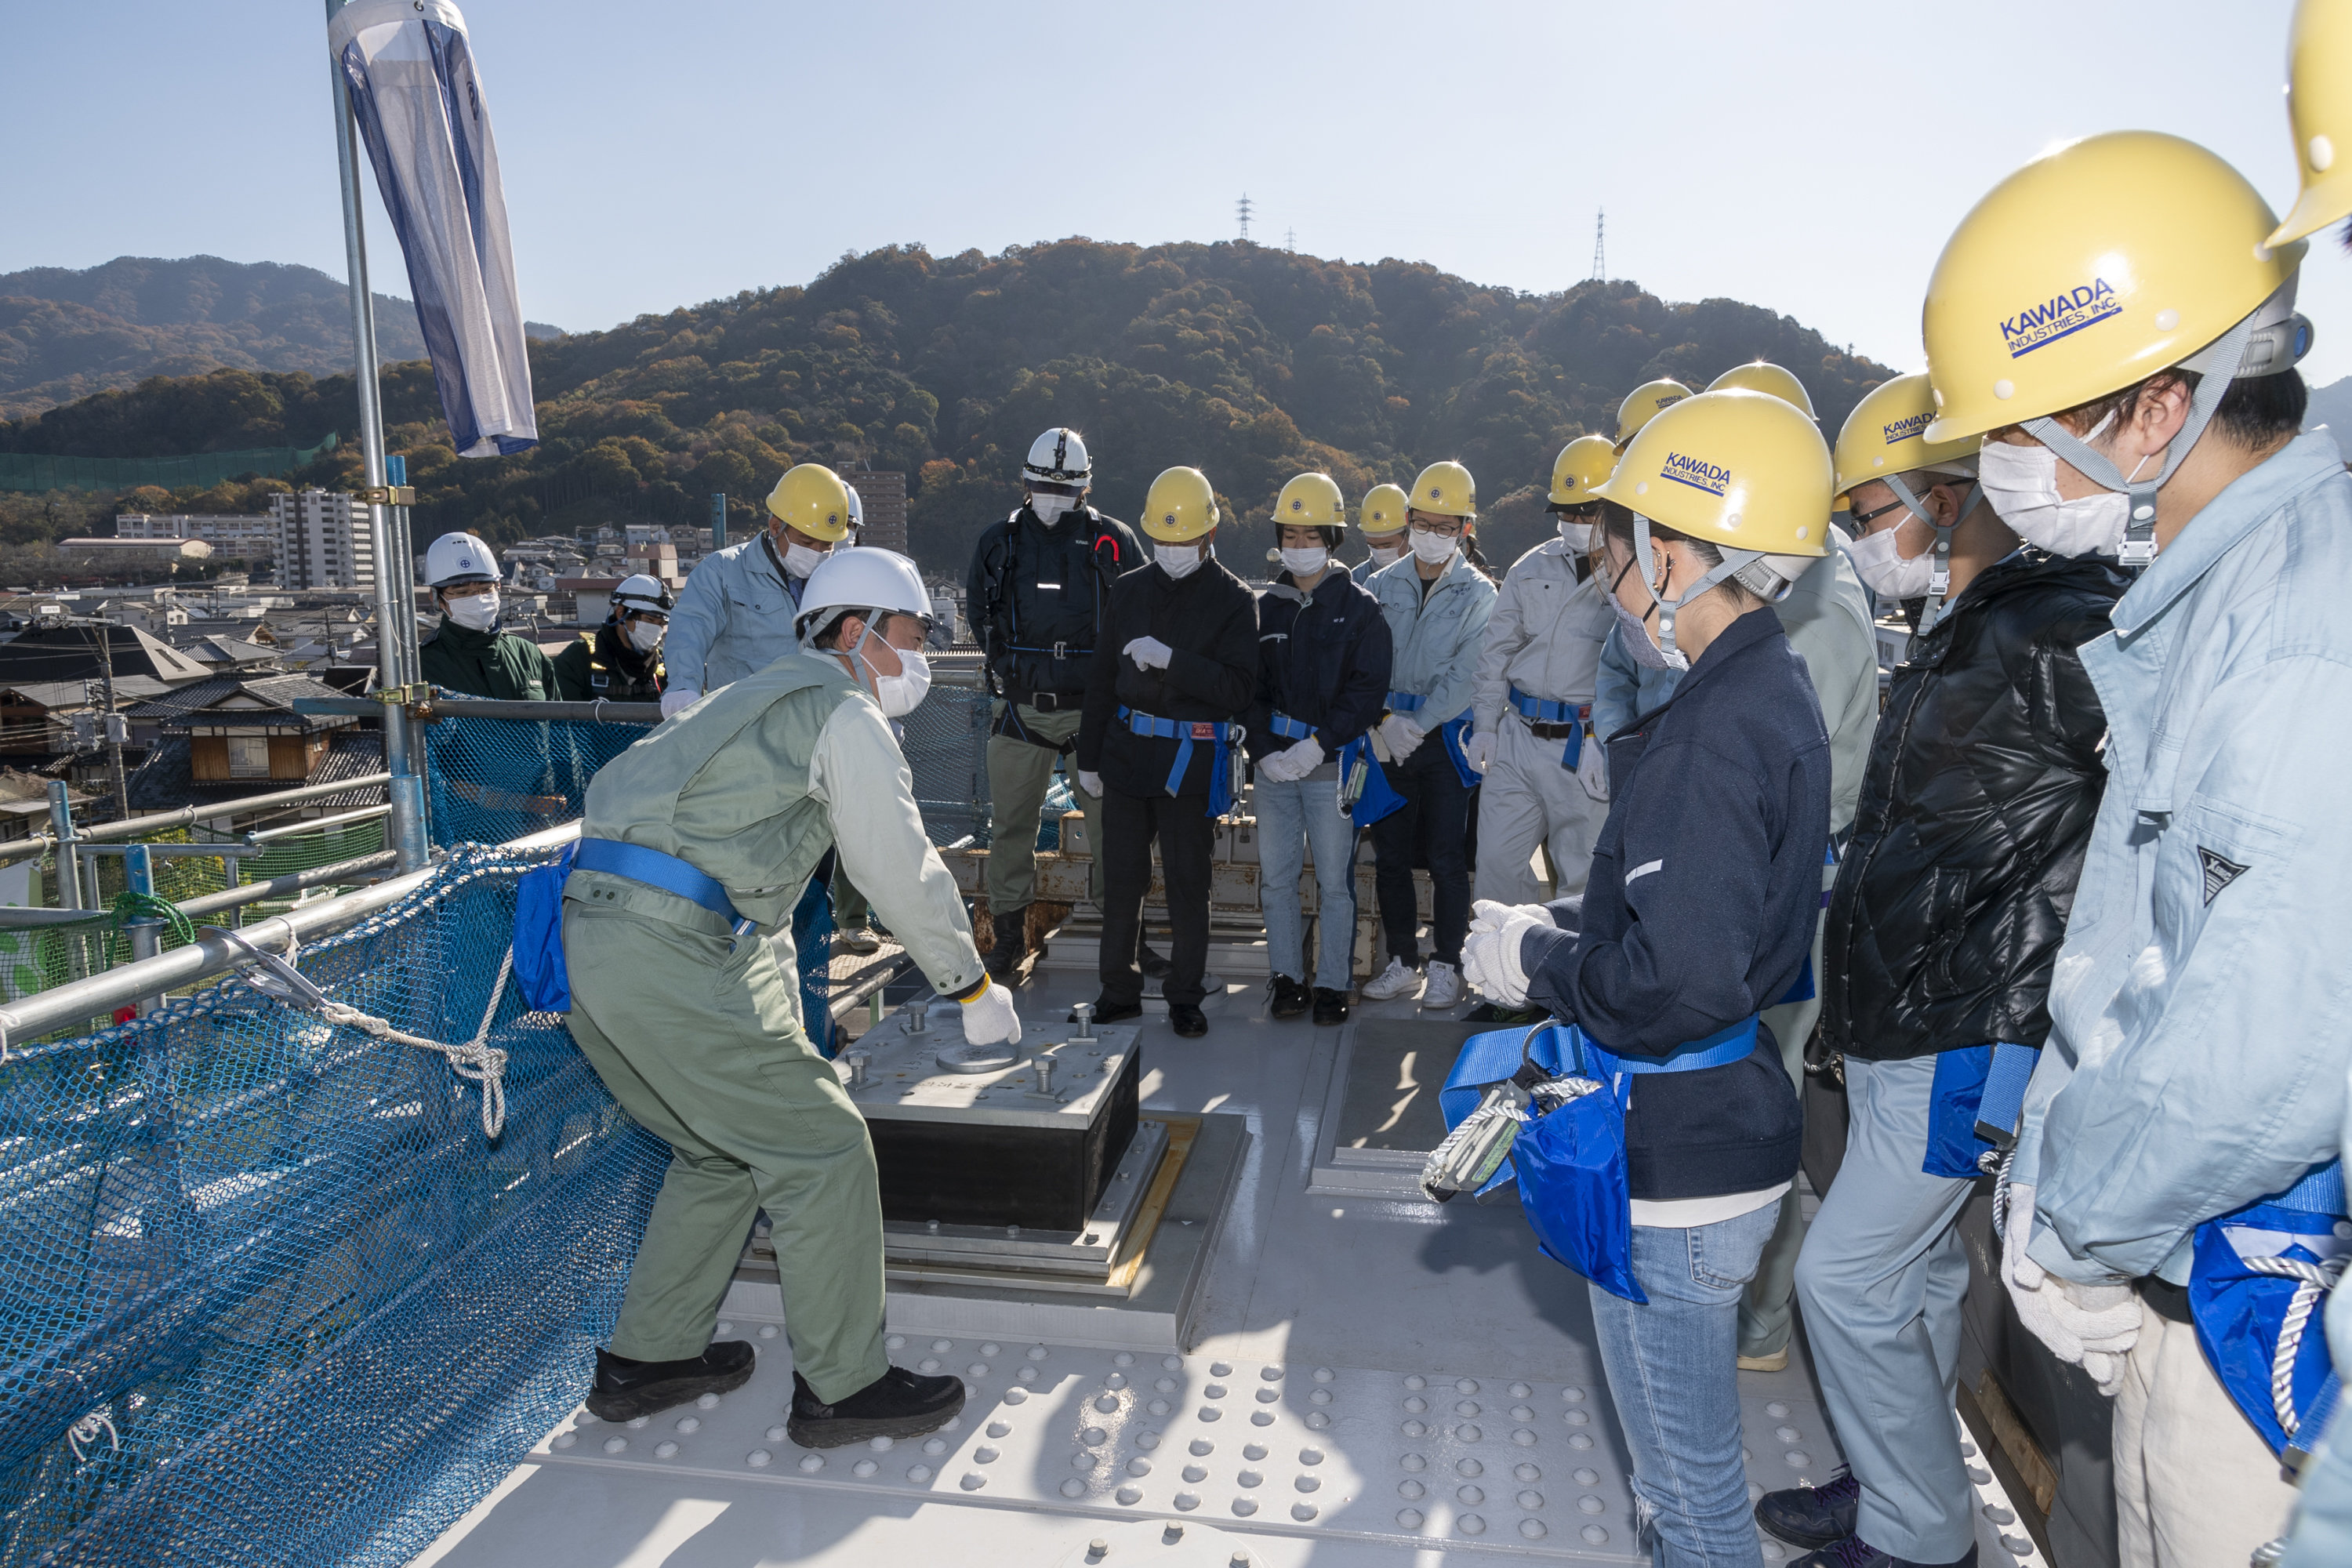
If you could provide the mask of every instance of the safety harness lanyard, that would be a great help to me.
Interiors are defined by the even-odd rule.
[[[1175,740],[1180,743],[1164,789],[1171,797],[1178,795],[1189,768],[1196,741],[1211,741],[1215,748],[1212,766],[1210,802],[1205,816],[1215,817],[1225,816],[1232,805],[1231,746],[1234,725],[1223,721],[1180,721],[1157,717],[1120,706],[1117,717],[1137,736]]]

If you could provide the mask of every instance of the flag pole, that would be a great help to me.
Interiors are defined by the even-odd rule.
[[[411,676],[403,657],[405,630],[414,625],[415,605],[407,553],[396,549],[388,506],[382,500],[386,480],[383,424],[378,374],[378,359],[362,213],[359,152],[348,87],[339,62],[330,56],[340,181],[356,362],[355,377],[368,503],[370,542],[375,566],[379,688],[388,692],[401,691]],[[422,869],[430,863],[425,826],[425,796],[419,768],[422,740],[404,702],[394,699],[382,705],[393,842],[402,874]],[[331,23],[349,0],[325,0],[326,16]]]

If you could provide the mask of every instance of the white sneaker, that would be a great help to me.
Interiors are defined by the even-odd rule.
[[[858,955],[868,955],[877,952],[880,945],[879,939],[867,923],[841,929],[835,934],[835,941],[848,952]]]
[[[1460,1000],[1463,990],[1461,973],[1457,966],[1433,960],[1427,964],[1427,982],[1419,1004],[1423,1009],[1441,1010],[1452,1008]]]
[[[1385,1001],[1407,995],[1421,986],[1423,979],[1420,972],[1404,964],[1400,959],[1391,956],[1386,968],[1361,989],[1366,999]]]

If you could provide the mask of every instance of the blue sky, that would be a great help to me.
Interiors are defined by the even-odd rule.
[[[987,250],[1073,234],[1140,242],[1229,237],[1243,191],[1257,205],[1255,237],[1331,257],[1422,258],[1483,282],[1548,291],[1589,273],[1596,207],[1608,209],[1609,271],[1675,300],[1726,295],[1773,308],[1898,367],[1916,366],[1918,295],[1949,227],[2002,174],[2054,141],[2141,125],[2191,136],[2231,159],[2282,209],[2294,192],[2282,90],[2288,0],[1777,5],[1750,0],[1643,0],[1637,4],[1040,5],[467,0],[502,156],[523,298],[531,317],[584,330],[761,285],[803,281],[844,252],[900,240]],[[314,3],[14,5],[0,89],[0,268],[91,265],[123,253],[342,265],[321,11]],[[2315,384],[2352,372],[2352,260],[2326,240],[2315,248],[2301,297],[2319,332],[2308,369]],[[377,287],[406,292],[380,212],[374,217]]]

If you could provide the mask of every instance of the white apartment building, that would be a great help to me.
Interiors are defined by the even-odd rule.
[[[287,589],[373,588],[375,572],[369,530],[369,512],[348,493],[331,493],[315,489],[295,494],[271,497],[271,518],[276,532],[275,554],[278,585]]]
[[[117,517],[117,538],[147,540],[197,539],[211,545],[215,553],[228,558],[257,560],[272,557],[278,541],[275,518],[267,515],[122,514]]]

